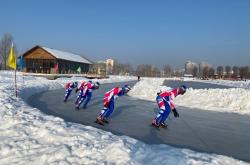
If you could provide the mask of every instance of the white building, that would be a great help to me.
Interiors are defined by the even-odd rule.
[[[106,74],[112,74],[113,73],[114,65],[114,60],[112,59],[107,59],[106,62]]]

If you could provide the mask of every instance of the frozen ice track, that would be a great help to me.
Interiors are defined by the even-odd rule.
[[[64,89],[54,90],[34,95],[28,101],[31,105],[40,109],[46,113],[61,117],[68,121],[79,123],[96,127],[113,133],[117,135],[126,135],[142,141],[149,144],[168,144],[179,147],[184,147],[199,151],[215,153],[229,156],[250,162],[250,146],[249,142],[250,136],[250,117],[235,114],[214,112],[202,111],[195,109],[188,109],[183,107],[179,107],[179,111],[181,116],[179,119],[174,119],[172,115],[168,123],[170,128],[158,130],[150,126],[150,122],[155,113],[158,111],[155,103],[135,99],[127,96],[119,98],[116,102],[116,107],[111,120],[110,124],[104,127],[100,126],[93,122],[97,114],[102,107],[102,101],[104,92],[117,85],[122,85],[125,83],[117,83],[113,84],[105,84],[101,86],[100,90],[94,92],[94,96],[87,109],[82,109],[79,111],[75,111],[73,101],[74,103],[75,96],[71,97],[68,103],[63,103],[62,101],[64,93]],[[134,81],[129,84],[133,85]]]

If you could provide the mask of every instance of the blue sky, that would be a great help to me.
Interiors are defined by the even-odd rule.
[[[123,63],[130,63],[135,66],[138,64],[148,63],[161,67],[165,64],[170,64],[176,68],[183,67],[185,61],[189,59],[197,62],[202,61],[206,61],[216,66],[221,64],[238,65],[249,65],[250,61],[250,0],[136,0],[39,0],[9,0],[1,2],[0,11],[0,37],[7,32],[13,35],[19,51],[21,53],[37,44],[44,46],[72,52],[85,55],[87,57],[94,60],[100,60],[108,58],[114,58]]]

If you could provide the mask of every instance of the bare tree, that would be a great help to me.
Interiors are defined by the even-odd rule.
[[[232,71],[233,69],[233,75],[231,75],[235,78],[237,78],[239,74],[239,67],[237,66],[233,66]]]
[[[183,73],[179,70],[175,70],[173,73],[174,76],[179,77],[183,76]]]
[[[152,65],[147,64],[145,65],[144,66],[144,73],[146,77],[152,77]]]
[[[134,73],[134,68],[129,64],[125,64],[123,65],[125,73],[131,75],[135,74]]]
[[[212,78],[213,77],[215,73],[215,69],[214,68],[210,68],[209,71],[209,77]]]
[[[222,78],[224,69],[223,66],[218,66],[217,69],[217,73],[220,77],[221,78]]]
[[[160,72],[159,68],[153,66],[148,64],[141,64],[143,65],[138,65],[136,70],[136,74],[140,76],[149,77],[158,77],[160,76]]]
[[[192,69],[192,75],[195,77],[199,76],[198,75],[198,67],[196,66],[195,65]]]
[[[136,69],[136,75],[140,76],[144,76],[143,73],[143,65],[138,65]]]
[[[231,70],[232,72],[231,66],[226,66],[225,69],[226,73],[226,77],[229,78],[231,77]]]
[[[240,71],[239,75],[240,74],[241,79],[246,78],[250,77],[249,76],[249,67],[247,66],[243,67],[240,67],[239,73]]]
[[[209,69],[211,69],[207,66],[206,65],[203,69],[203,75],[202,73],[203,77],[204,78],[208,78],[209,76]]]
[[[115,75],[117,75],[119,72],[119,64],[117,60],[114,60],[113,73]]]
[[[114,62],[113,73],[115,75],[130,75],[134,73],[134,71],[133,67],[129,64],[123,64],[119,63],[116,59]]]
[[[160,71],[158,67],[152,67],[152,77],[160,77]]]
[[[119,68],[118,72],[120,72],[117,74],[124,75],[129,75],[133,74],[133,67],[129,64],[119,64]]]
[[[10,48],[13,41],[13,38],[11,34],[6,33],[5,35],[4,33],[4,35],[0,42],[0,62],[1,68],[6,70],[7,69],[7,65],[6,63],[9,51],[10,51]]]
[[[143,76],[147,76],[144,74],[146,74],[145,72],[145,68],[146,68],[144,64],[140,65],[139,66],[138,64],[137,69],[136,71],[137,75]]]
[[[166,76],[167,77],[171,77],[172,69],[170,65],[165,65],[163,69],[165,77]]]

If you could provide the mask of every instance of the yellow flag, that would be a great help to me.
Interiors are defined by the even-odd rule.
[[[12,43],[12,47],[11,47],[9,55],[7,61],[7,65],[12,68],[16,70],[16,54],[15,53],[13,44]]]

